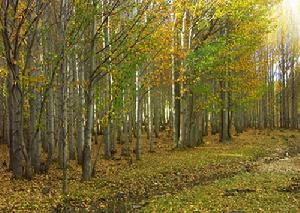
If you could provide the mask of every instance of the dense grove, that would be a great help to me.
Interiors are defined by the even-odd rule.
[[[4,162],[15,179],[31,179],[39,175],[50,173],[55,163],[63,172],[63,192],[67,195],[70,163],[75,162],[81,166],[81,179],[87,182],[97,175],[97,164],[104,159],[118,160],[119,156],[125,158],[130,165],[133,161],[142,159],[146,152],[158,152],[161,148],[157,140],[166,140],[173,149],[193,148],[203,146],[203,137],[216,134],[220,143],[231,142],[233,135],[240,135],[247,129],[298,129],[299,53],[299,25],[296,5],[291,5],[294,1],[264,0],[76,0],[2,0],[0,12],[0,53],[0,135],[1,151],[9,156]]]

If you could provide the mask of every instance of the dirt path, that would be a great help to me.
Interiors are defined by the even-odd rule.
[[[300,143],[296,141],[295,140],[294,144],[287,149],[283,150],[279,153],[275,153],[271,156],[261,159],[254,163],[255,171],[258,172],[280,173],[287,174],[285,173],[295,174],[299,174],[300,170]]]
[[[258,166],[258,171],[263,172],[283,173],[290,173],[295,174],[300,173],[300,154],[297,154],[299,155],[293,157],[289,157],[288,155],[284,158],[278,160],[274,162],[268,163],[264,163]]]

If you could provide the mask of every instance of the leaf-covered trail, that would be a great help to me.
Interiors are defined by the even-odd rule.
[[[157,146],[165,146],[166,148],[154,154],[144,153],[142,161],[134,161],[129,164],[127,159],[118,158],[113,161],[102,160],[97,168],[97,177],[90,182],[85,183],[79,182],[80,176],[80,167],[71,162],[69,170],[70,176],[70,194],[64,199],[61,194],[61,172],[58,168],[49,173],[36,177],[31,181],[21,181],[9,182],[10,174],[1,167],[1,183],[3,189],[0,193],[0,211],[23,210],[42,212],[53,209],[59,211],[68,209],[73,211],[78,210],[98,210],[119,209],[124,211],[134,208],[148,207],[148,201],[156,198],[175,195],[184,191],[222,179],[254,170],[259,166],[256,162],[264,161],[273,162],[285,156],[287,152],[291,155],[298,153],[296,143],[300,138],[299,132],[285,131],[263,132],[250,130],[247,132],[234,138],[230,144],[219,144],[215,142],[213,137],[206,139],[206,145],[197,148],[184,150],[171,150],[168,140],[161,140],[157,142]]]
[[[271,212],[300,212],[300,154],[295,155],[299,150],[299,142],[296,149],[288,150],[294,152],[291,156],[288,151],[283,155],[263,158],[253,163],[253,169],[249,172],[244,172],[240,173],[235,176],[222,179],[206,184],[183,190],[175,195],[166,195],[148,200],[149,205],[142,208],[140,212]]]

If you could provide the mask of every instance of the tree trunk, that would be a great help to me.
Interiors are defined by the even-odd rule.
[[[220,141],[223,142],[227,141],[230,139],[229,132],[229,126],[228,109],[228,94],[226,90],[226,83],[223,81],[220,82],[221,94],[221,98],[222,104],[220,122]]]
[[[152,109],[151,104],[151,90],[152,89],[148,88],[148,100],[147,98],[148,102],[148,127],[149,143],[149,150],[150,152],[154,152],[154,146],[152,134],[153,134],[152,131],[152,112],[151,107]]]
[[[291,127],[294,129],[298,128],[298,103],[296,83],[295,70],[294,57],[294,55],[292,59],[291,70],[291,105]]]
[[[135,149],[136,159],[139,160],[141,159],[141,137],[142,119],[141,107],[140,92],[140,73],[138,69],[137,68],[136,75],[136,110],[136,145]]]
[[[86,104],[87,114],[87,120],[85,126],[84,142],[83,153],[82,173],[82,178],[85,182],[91,179],[91,174],[92,170],[91,165],[91,151],[92,137],[93,117],[93,92],[92,85],[89,85],[88,89],[87,90]]]
[[[61,0],[60,4],[60,10],[61,14],[60,19],[60,29],[62,46],[61,47],[61,55],[60,74],[59,78],[60,82],[60,123],[59,146],[59,152],[60,162],[59,160],[60,165],[63,170],[63,193],[65,196],[68,190],[67,185],[67,128],[67,74],[67,56],[65,51],[67,39],[66,40],[67,20],[67,14],[68,0]]]
[[[47,104],[47,138],[48,150],[48,155],[47,162],[48,166],[52,163],[54,152],[55,135],[54,134],[54,102],[53,93],[52,89],[50,89],[48,95],[49,93],[49,98]]]
[[[77,129],[78,133],[77,142],[77,156],[78,164],[82,165],[83,163],[83,153],[84,139],[85,119],[84,107],[85,105],[84,88],[84,70],[83,66],[79,66],[77,71],[79,84],[78,89],[78,100],[79,98],[78,105],[78,110]]]
[[[154,98],[154,127],[155,137],[158,138],[159,138],[160,126],[160,111],[159,96],[157,93]]]

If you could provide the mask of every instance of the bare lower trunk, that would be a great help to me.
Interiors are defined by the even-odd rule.
[[[77,141],[77,156],[78,164],[82,165],[83,161],[83,156],[84,136],[84,125],[85,121],[84,110],[85,102],[84,91],[83,86],[84,88],[84,74],[83,67],[82,65],[80,70],[78,66],[78,77],[79,83],[78,92],[78,96],[79,100],[78,105],[77,132],[78,130]]]
[[[221,95],[222,105],[220,121],[220,141],[223,142],[227,141],[230,139],[229,132],[229,126],[228,101],[228,95],[226,91],[226,83],[224,82],[220,82],[221,90]]]
[[[139,160],[141,159],[141,137],[142,119],[141,107],[140,94],[140,82],[139,77],[140,79],[139,73],[140,73],[137,69],[136,74],[136,111],[136,145],[135,149],[136,159]]]
[[[154,129],[155,137],[157,138],[159,137],[160,127],[160,114],[159,110],[160,111],[159,97],[157,94],[155,98],[154,96]]]
[[[55,141],[54,132],[54,105],[53,94],[52,90],[53,89],[49,90],[49,99],[47,105],[47,136],[48,152],[48,156],[47,160],[48,166],[52,163],[54,152],[54,145]]]
[[[6,142],[5,139],[5,128],[6,124],[5,113],[6,113],[5,108],[5,103],[6,103],[4,95],[4,85],[3,78],[2,80],[0,76],[0,144],[4,144]]]
[[[91,179],[91,147],[92,137],[93,117],[93,92],[91,86],[88,89],[88,94],[86,99],[87,119],[85,127],[85,135],[83,151],[83,155],[82,174],[82,179],[86,181]]]
[[[296,83],[295,72],[294,67],[292,67],[291,80],[292,81],[291,88],[291,102],[292,100],[291,106],[292,104],[291,111],[291,127],[295,129],[296,128],[298,128],[298,104]]]
[[[193,107],[194,103],[194,99],[192,91],[188,91],[191,93],[189,94],[188,95],[188,99],[187,108],[188,110],[186,111],[187,115],[186,113],[187,123],[186,121],[187,129],[186,144],[189,148],[190,147],[194,146],[195,136],[194,119],[194,111]]]
[[[151,91],[149,87],[148,89],[148,127],[149,143],[149,150],[150,152],[154,152],[154,145],[152,135],[152,112],[151,107],[152,109],[151,104]]]
[[[11,136],[10,141],[11,139],[11,144],[10,149],[12,149],[12,169],[14,177],[14,178],[18,179],[22,177],[23,175],[23,169],[22,171],[24,159],[22,153],[22,149],[21,144],[23,139],[21,138],[23,129],[22,122],[22,100],[20,91],[15,87],[12,87],[10,93],[11,91],[10,97],[11,95],[11,103],[10,107],[9,107],[11,111],[10,115],[11,115],[10,119],[11,127]]]

